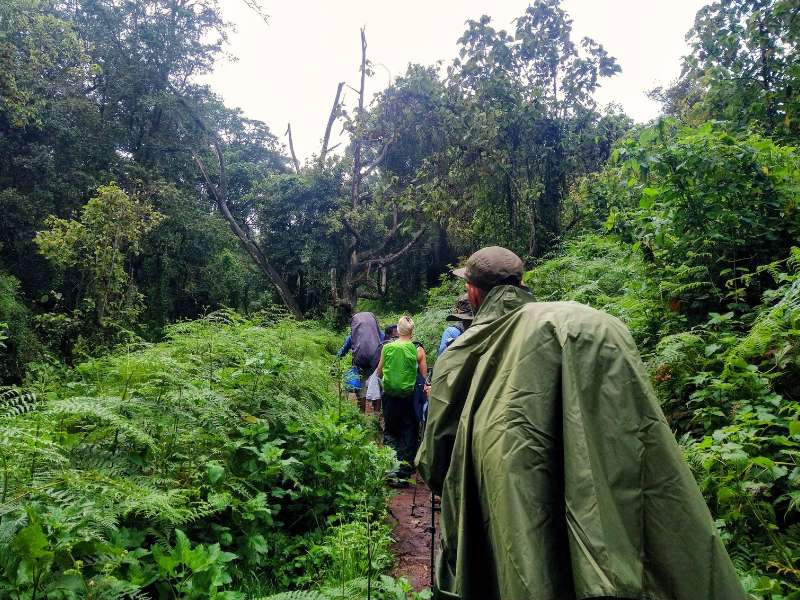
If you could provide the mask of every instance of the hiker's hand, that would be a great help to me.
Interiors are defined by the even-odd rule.
[[[427,396],[429,396],[430,395],[431,385],[427,384],[426,383],[423,387],[424,394]]]

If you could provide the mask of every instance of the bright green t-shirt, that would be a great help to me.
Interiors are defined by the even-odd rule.
[[[384,364],[383,369],[383,385],[386,392],[393,394],[409,394],[413,392],[416,383],[417,365],[417,348],[413,342],[395,341],[384,346],[383,351]]]

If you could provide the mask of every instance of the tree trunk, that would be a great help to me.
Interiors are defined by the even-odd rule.
[[[240,242],[256,264],[276,288],[283,302],[297,320],[303,320],[304,316],[294,296],[283,279],[271,264],[256,243],[247,236],[233,217],[224,199],[217,197],[217,205],[221,213]]]

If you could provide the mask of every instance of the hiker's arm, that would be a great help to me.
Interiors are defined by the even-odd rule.
[[[460,332],[453,327],[447,327],[444,331],[442,335],[438,349],[438,355],[443,354],[448,347],[451,342],[457,337]]]
[[[427,379],[427,372],[426,355],[424,349],[421,347],[417,347],[417,359],[419,371],[423,378]]]
[[[382,378],[383,372],[384,360],[384,356],[383,349],[382,347],[378,365],[376,369],[376,373],[378,377],[378,378]]]
[[[351,349],[352,343],[352,333],[346,339],[343,345],[337,353],[337,358],[340,358],[346,354]]]

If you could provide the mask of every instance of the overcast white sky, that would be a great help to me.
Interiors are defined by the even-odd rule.
[[[297,155],[303,160],[318,151],[337,84],[342,79],[357,88],[360,55],[359,28],[366,25],[369,58],[376,66],[375,76],[368,82],[367,93],[374,94],[404,72],[409,62],[427,64],[452,60],[457,54],[457,40],[463,32],[465,21],[489,14],[496,28],[513,29],[512,20],[525,12],[528,0],[410,0],[389,2],[377,0],[262,0],[270,19],[267,25],[240,0],[222,0],[223,15],[238,30],[230,36],[228,52],[238,58],[237,62],[221,61],[211,75],[205,78],[230,106],[240,107],[247,117],[262,120],[283,140],[286,126],[291,121]],[[679,74],[680,58],[688,51],[684,36],[693,24],[694,15],[706,0],[563,0],[562,7],[572,16],[574,40],[588,35],[603,45],[621,64],[622,73],[605,81],[597,96],[599,103],[619,102],[630,116],[641,122],[657,116],[659,106],[644,95],[648,89],[667,84]],[[352,102],[356,94],[349,92],[344,100]]]

